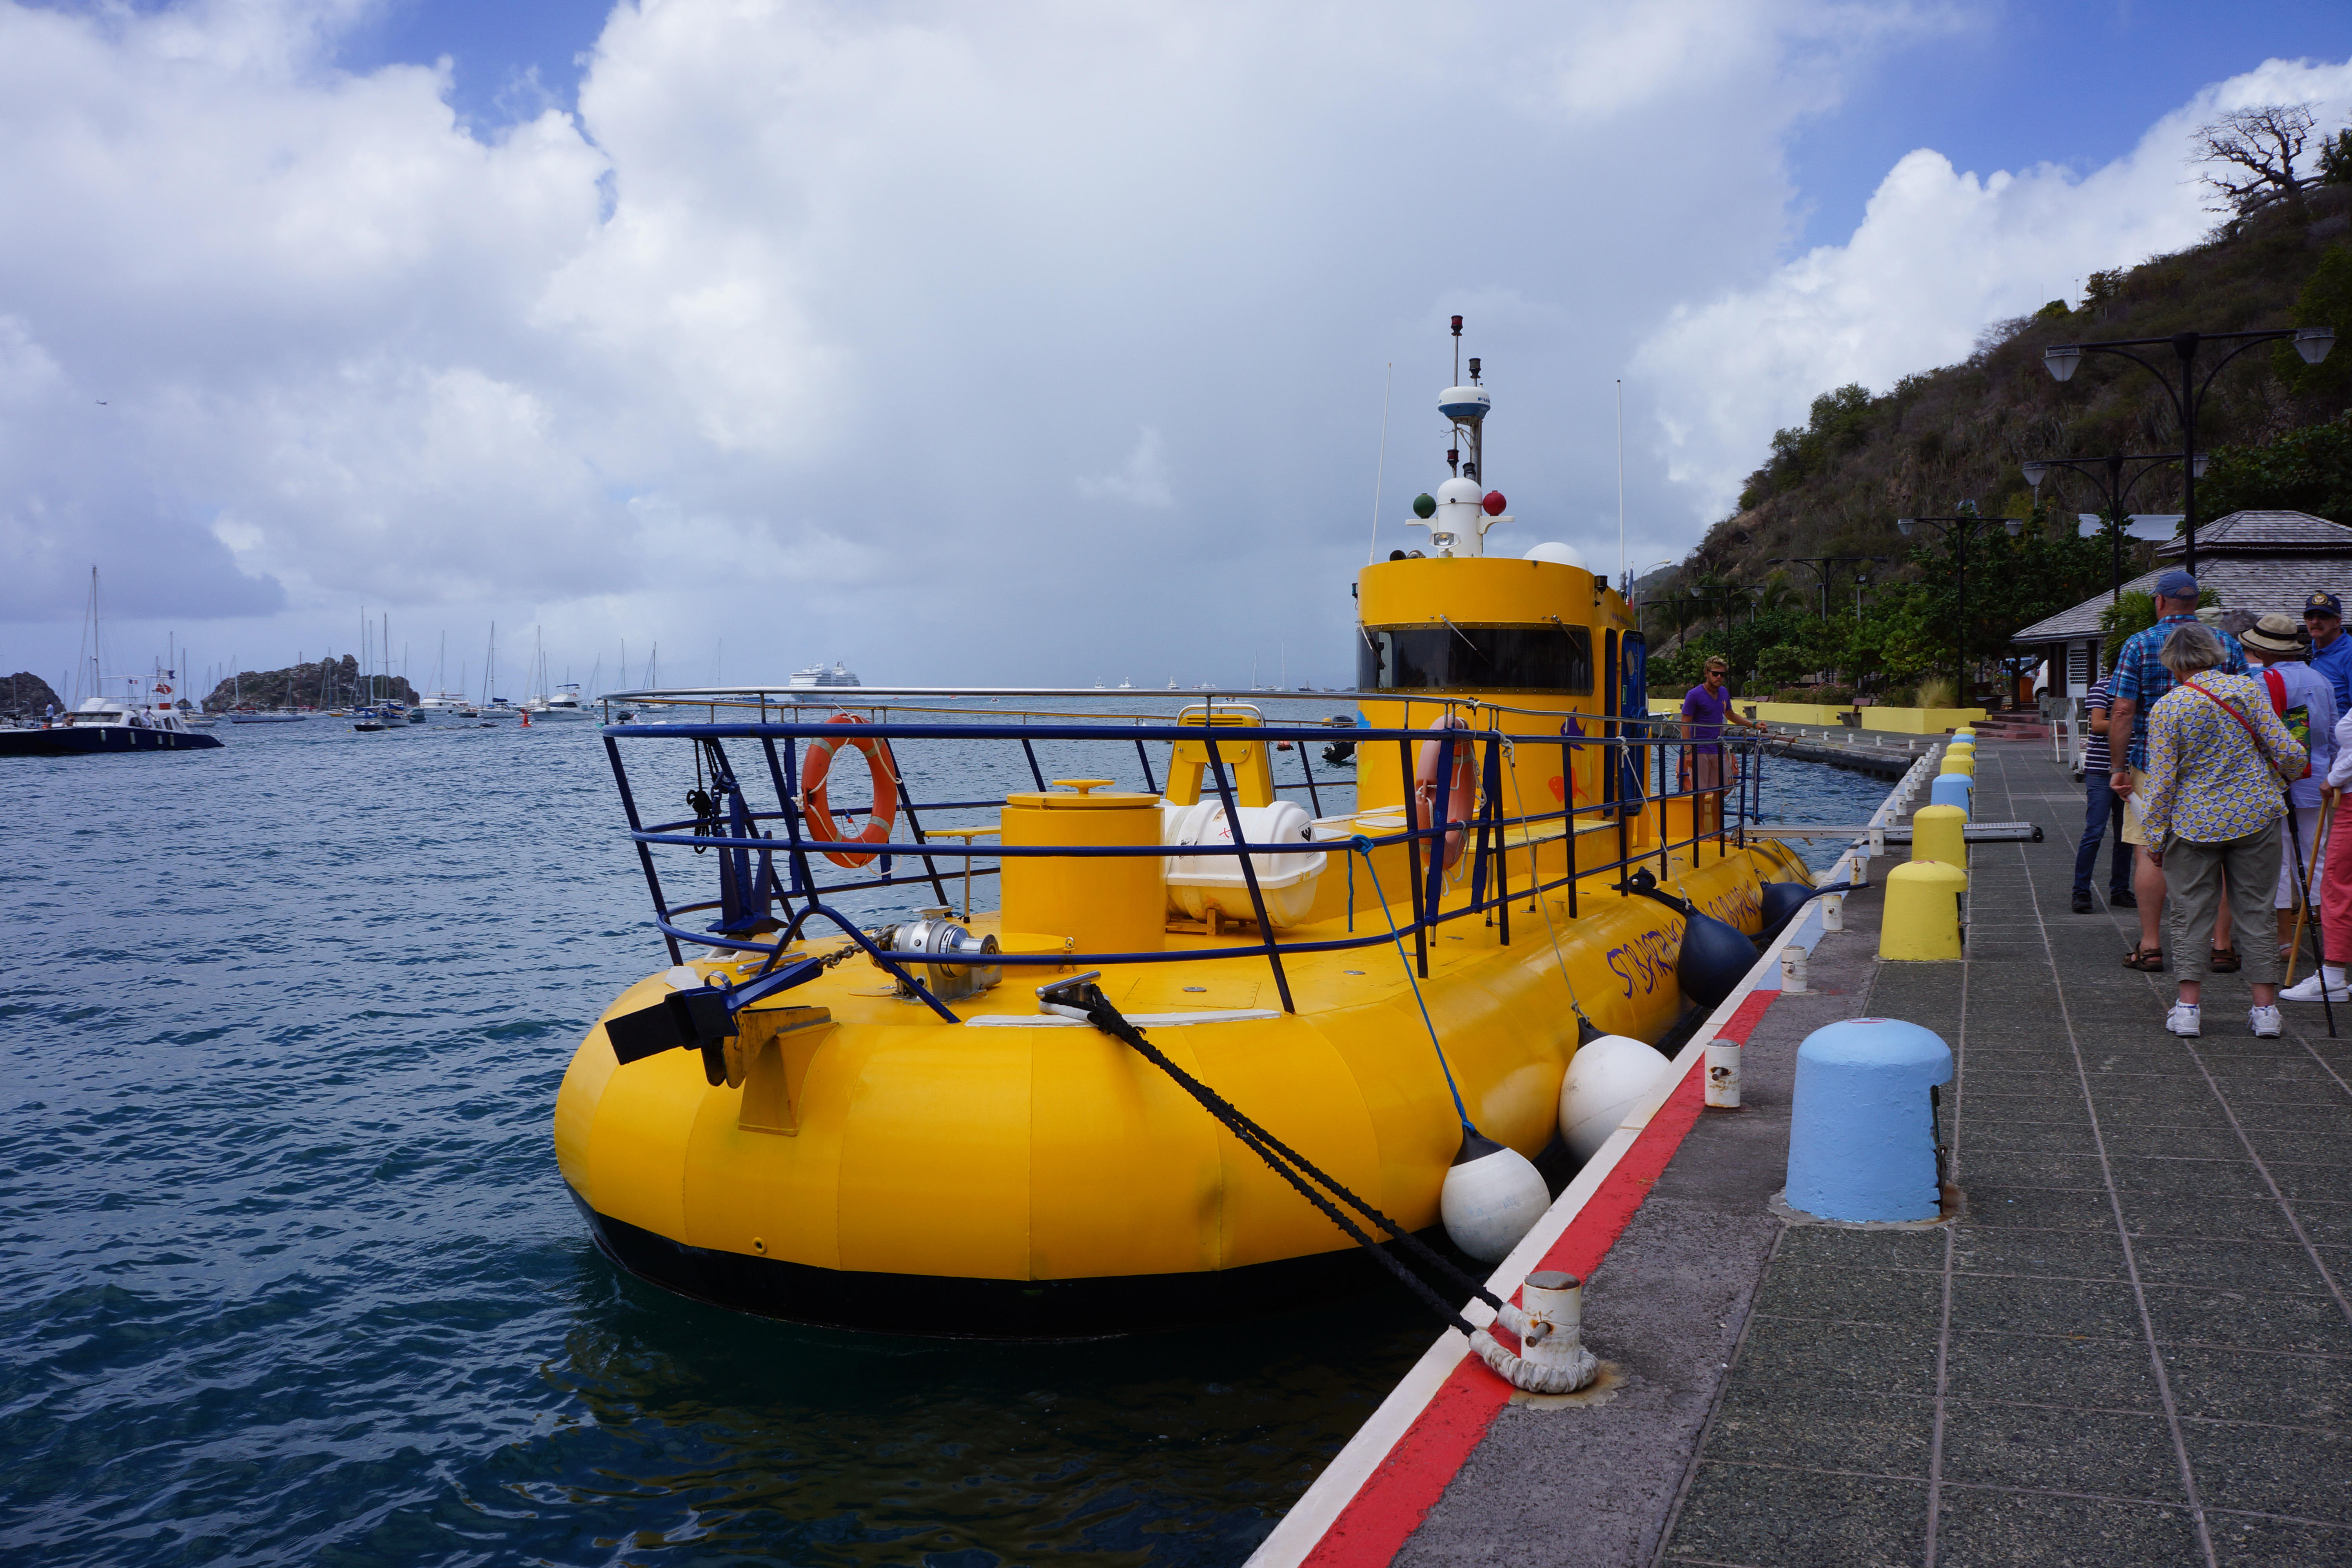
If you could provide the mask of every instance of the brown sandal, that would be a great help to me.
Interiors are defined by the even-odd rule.
[[[2211,973],[2236,973],[2241,969],[2241,957],[2233,945],[2230,947],[2212,949],[2209,961],[2209,968]]]
[[[2161,973],[2166,968],[2161,948],[2147,948],[2137,944],[2123,956],[2123,967],[2145,973]]]

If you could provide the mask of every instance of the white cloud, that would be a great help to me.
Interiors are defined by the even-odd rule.
[[[2187,167],[2194,129],[2229,108],[2263,102],[2317,100],[2324,123],[2340,123],[2352,100],[2352,66],[2274,61],[2210,88],[2150,129],[2129,155],[2085,174],[2052,165],[1982,177],[1956,171],[1945,156],[1927,148],[1908,153],[1887,174],[1848,243],[1817,247],[1761,282],[1681,310],[1639,350],[1635,372],[1654,389],[1670,477],[1691,489],[1700,519],[1722,516],[1779,426],[1801,422],[1814,395],[1853,381],[1884,393],[1901,375],[1963,359],[1988,323],[2029,312],[2055,297],[2078,300],[2087,274],[2190,246],[2213,226],[2208,194]]]
[[[1396,365],[1384,528],[1443,470],[1432,395],[1451,373],[1443,315],[1464,310],[1498,400],[1489,466],[1528,531],[1614,559],[1612,379],[1667,310],[1765,267],[1790,233],[1780,132],[1835,98],[1880,46],[1947,25],[1934,10],[1800,0],[1275,8],[1191,0],[1108,8],[1049,0],[968,8],[793,0],[645,0],[613,11],[580,87],[578,120],[551,110],[484,141],[457,122],[436,69],[336,70],[330,47],[364,1],[200,0],[159,11],[68,13],[0,2],[0,397],[32,400],[0,433],[0,535],[21,567],[0,580],[0,640],[75,610],[93,555],[135,616],[206,617],[263,663],[338,636],[361,599],[473,646],[487,620],[543,623],[577,668],[625,636],[686,680],[727,625],[731,674],[844,655],[874,679],[1055,679],[1126,649],[1136,665],[1225,679],[1286,637],[1294,671],[1315,638],[1334,678],[1349,660],[1347,574],[1365,539],[1384,363]],[[1136,588],[1040,601],[1038,562],[1073,579]],[[1165,597],[1195,606],[1181,617],[1134,614]],[[1664,498],[1637,478],[1636,517]]]

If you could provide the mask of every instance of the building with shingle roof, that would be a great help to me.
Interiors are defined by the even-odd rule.
[[[2310,593],[2322,589],[2352,600],[2352,528],[2301,511],[2242,510],[2200,525],[2197,531],[2198,581],[2218,595],[2221,608],[2255,614],[2283,613],[2298,617]],[[2011,642],[2021,652],[2049,658],[2051,698],[2079,698],[2102,673],[2100,617],[2115,595],[2104,593],[2017,632]],[[2179,566],[2186,556],[2186,540],[2177,537],[2158,546],[2158,568],[2124,583],[2124,591],[2151,591],[2160,575]]]

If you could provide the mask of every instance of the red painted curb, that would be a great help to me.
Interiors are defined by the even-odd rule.
[[[1303,1561],[1316,1568],[1379,1568],[1389,1563],[1449,1485],[1510,1397],[1510,1386],[1474,1356],[1459,1364]],[[1695,1062],[1538,1265],[1587,1277],[1629,1224],[1704,1109],[1704,1057]],[[1780,993],[1769,991],[1748,997],[1720,1034],[1743,1040]]]

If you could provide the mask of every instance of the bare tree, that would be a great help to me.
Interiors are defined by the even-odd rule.
[[[2316,122],[2307,105],[2269,104],[2231,110],[2196,132],[2201,151],[2196,161],[2209,167],[2202,181],[2224,200],[2215,206],[2243,217],[2279,203],[2299,222],[2306,212],[2303,192],[2317,179],[2296,173],[2295,161],[2303,154]]]

